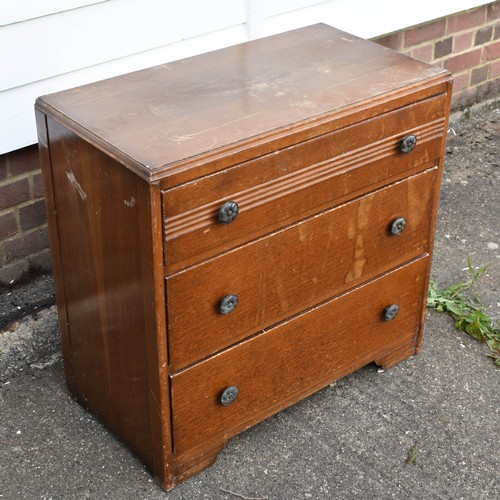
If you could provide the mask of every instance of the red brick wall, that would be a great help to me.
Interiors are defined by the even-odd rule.
[[[500,92],[500,0],[484,6],[377,38],[376,42],[421,60],[447,68],[454,74],[454,92],[452,104],[455,110],[466,107],[490,97],[498,97]],[[13,283],[38,271],[49,271],[51,267],[48,246],[46,222],[43,200],[43,190],[36,146],[31,146],[0,157],[0,285]]]
[[[39,166],[38,149],[36,145],[0,156],[0,285],[7,285],[28,277],[34,272],[46,272],[51,269],[50,254],[48,248],[48,242],[42,178]]]
[[[500,0],[483,6],[374,39],[378,43],[426,62],[446,68],[454,75],[452,107],[456,110],[465,108],[489,98],[498,97],[500,92]]]

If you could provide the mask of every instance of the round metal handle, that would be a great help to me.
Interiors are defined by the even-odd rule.
[[[410,153],[415,147],[417,142],[417,138],[415,135],[411,134],[402,139],[401,143],[400,144],[400,151],[405,154]]]
[[[236,202],[232,201],[228,201],[221,206],[218,213],[218,221],[224,224],[228,224],[235,220],[239,212],[239,206]]]
[[[220,401],[222,405],[227,406],[231,404],[237,399],[239,392],[238,388],[235,386],[228,386],[222,393],[220,397]]]
[[[393,235],[399,236],[404,230],[406,226],[407,222],[405,218],[401,217],[396,219],[391,223],[390,228],[390,233]]]
[[[226,296],[220,301],[219,308],[219,312],[222,314],[228,314],[232,312],[237,307],[238,303],[238,296],[235,294],[230,294]]]
[[[399,306],[396,304],[392,304],[385,309],[384,314],[384,320],[387,321],[391,321],[396,318],[399,312]]]

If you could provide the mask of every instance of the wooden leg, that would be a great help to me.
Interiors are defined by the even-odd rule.
[[[220,445],[207,451],[204,453],[186,461],[187,462],[176,462],[174,454],[174,484],[163,484],[160,480],[159,482],[160,486],[167,491],[172,489],[176,485],[186,480],[214,464],[219,454],[224,448],[226,443],[225,442]]]
[[[375,363],[385,370],[389,369],[396,365],[402,361],[416,354],[417,353],[415,343],[414,341],[403,345],[381,357],[375,360]]]

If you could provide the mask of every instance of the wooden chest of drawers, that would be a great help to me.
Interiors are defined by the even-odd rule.
[[[35,107],[46,192],[68,390],[140,456],[166,490],[212,463],[228,438],[371,361],[388,368],[419,351],[451,91],[450,74],[324,25],[317,25],[39,98]]]

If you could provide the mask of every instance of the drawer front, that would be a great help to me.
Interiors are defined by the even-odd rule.
[[[212,354],[256,332],[333,296],[344,290],[401,264],[427,251],[437,169],[437,167],[330,210],[167,278],[169,345],[171,368],[177,370]],[[391,223],[401,218],[406,219],[406,225],[400,235],[391,234]],[[228,313],[224,299],[235,295],[239,298],[235,309]]]
[[[269,330],[171,377],[172,391],[174,452],[180,456],[193,453],[196,448],[210,448],[333,381],[377,359],[398,347],[414,341],[419,331],[424,299],[428,258],[422,258]],[[236,387],[238,391],[237,400],[226,406],[221,403],[223,393],[227,387]],[[385,311],[395,303],[399,306],[399,312],[393,320],[384,319]]]
[[[438,158],[444,130],[444,97],[438,96],[310,140],[245,163],[235,167],[163,192],[162,198],[164,222],[165,264],[175,269],[215,254],[330,206],[347,195],[373,189],[373,185],[400,177],[418,166],[434,161]],[[239,213],[236,219],[227,225],[218,221],[218,210],[228,201],[235,201],[239,206]],[[410,133],[417,136],[417,146],[407,155],[399,151],[401,140]]]

